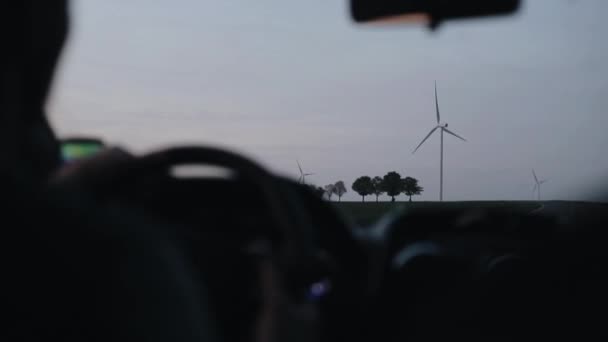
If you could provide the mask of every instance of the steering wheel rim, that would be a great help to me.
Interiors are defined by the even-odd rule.
[[[307,232],[310,232],[310,221],[302,211],[297,209],[298,205],[292,205],[296,197],[292,190],[276,181],[275,176],[253,161],[235,153],[212,147],[188,147],[175,147],[152,153],[139,157],[123,169],[117,177],[119,184],[127,184],[137,177],[147,173],[158,172],[168,172],[171,168],[182,165],[216,166],[228,169],[234,172],[236,176],[256,186],[269,209],[270,216],[276,225],[279,235],[282,239],[283,250],[292,257],[296,255],[308,255],[313,247],[312,242]]]

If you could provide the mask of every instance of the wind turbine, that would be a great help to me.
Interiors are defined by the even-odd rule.
[[[432,129],[416,148],[412,153],[414,154],[423,144],[435,131],[439,129],[440,133],[440,195],[440,201],[443,201],[443,150],[443,143],[444,139],[443,138],[444,132],[452,135],[466,142],[466,139],[447,129],[448,125],[449,124],[441,122],[439,109],[437,95],[437,87],[435,81],[435,93],[436,115],[437,125]]]
[[[299,169],[300,175],[300,177],[298,181],[301,184],[306,184],[305,181],[305,177],[308,176],[314,175],[314,173],[305,173],[302,168],[298,160],[297,159],[297,164]]]
[[[536,192],[537,194],[538,201],[542,200],[541,199],[541,185],[547,182],[549,180],[539,180],[536,174],[534,169],[532,169],[532,173],[535,181],[533,192]]]

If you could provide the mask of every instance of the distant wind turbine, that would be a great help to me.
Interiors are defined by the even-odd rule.
[[[534,192],[538,193],[537,194],[538,201],[542,200],[541,199],[541,185],[547,182],[549,180],[539,180],[539,179],[536,174],[534,169],[532,169],[532,173],[534,178],[535,183],[533,191]]]
[[[301,184],[306,184],[305,179],[306,176],[310,176],[315,174],[313,173],[305,173],[302,168],[298,160],[297,159],[297,164],[299,169],[300,175],[298,182]]]
[[[443,133],[445,132],[454,136],[466,142],[466,139],[447,129],[448,125],[449,124],[441,122],[439,109],[437,95],[437,86],[435,81],[435,94],[436,112],[436,116],[437,124],[427,135],[416,148],[412,153],[415,153],[423,144],[435,131],[439,129],[440,133],[440,192],[439,196],[441,201],[443,201],[443,139]]]

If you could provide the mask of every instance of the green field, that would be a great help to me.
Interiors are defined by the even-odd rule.
[[[586,215],[587,213],[600,214],[608,213],[608,204],[602,203],[557,201],[548,201],[544,202],[530,201],[463,201],[459,202],[397,202],[393,203],[389,202],[368,202],[364,203],[360,202],[331,202],[335,207],[346,216],[351,218],[352,220],[360,225],[369,225],[377,221],[384,215],[391,212],[397,213],[409,210],[422,210],[426,211],[441,210],[454,210],[487,209],[504,211],[516,213],[527,213],[535,211],[542,212],[550,215],[563,214],[570,216]]]

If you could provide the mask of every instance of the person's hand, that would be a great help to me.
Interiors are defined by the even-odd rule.
[[[51,187],[68,188],[74,188],[90,190],[100,185],[110,183],[116,177],[123,166],[133,161],[134,157],[127,152],[119,148],[109,148],[95,154],[93,156],[70,162],[63,166],[54,173],[50,180]]]
[[[255,324],[253,341],[258,342],[270,342],[289,341],[298,342],[319,340],[319,316],[318,307],[312,303],[297,303],[286,293],[277,269],[273,263],[269,260],[263,260],[258,264],[259,278],[259,283],[261,291],[262,303]]]

